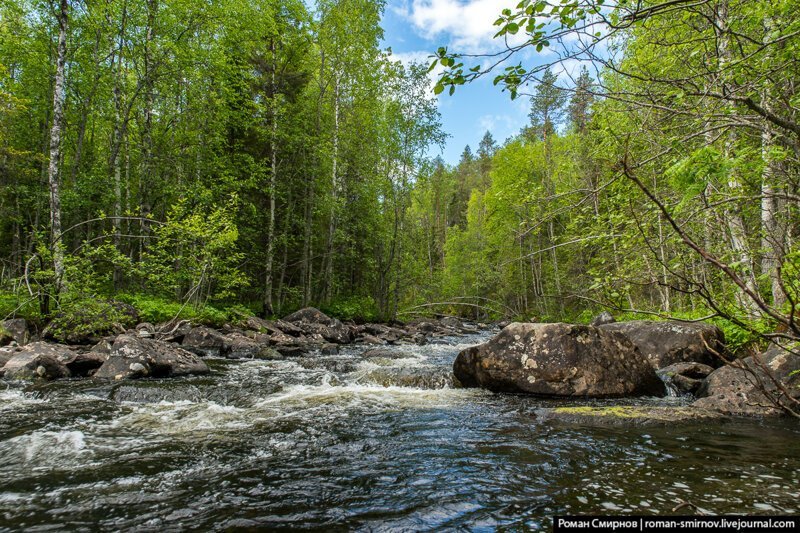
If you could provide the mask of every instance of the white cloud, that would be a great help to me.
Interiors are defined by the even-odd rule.
[[[410,21],[421,36],[430,40],[446,37],[449,45],[461,52],[470,53],[484,53],[502,46],[502,40],[493,40],[498,28],[494,24],[505,5],[495,0],[412,0],[394,8],[395,12]],[[525,37],[521,35],[513,37],[515,43]]]

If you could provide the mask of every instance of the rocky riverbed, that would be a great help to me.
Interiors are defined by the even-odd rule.
[[[715,390],[711,378],[697,378],[704,372],[727,384],[726,368],[698,367],[683,350],[677,371],[658,391],[642,390],[633,396],[587,399],[585,394],[557,398],[462,387],[452,370],[461,353],[493,353],[483,345],[497,340],[499,329],[451,321],[422,321],[409,325],[346,325],[310,311],[290,320],[216,331],[182,325],[142,326],[119,336],[76,347],[43,344],[70,374],[65,377],[29,364],[27,378],[0,380],[0,530],[38,527],[132,529],[292,526],[323,529],[366,528],[548,527],[548,517],[556,513],[667,513],[687,501],[711,513],[797,513],[800,494],[800,453],[795,445],[800,432],[795,422],[759,411],[742,418],[708,406],[677,388],[675,375],[685,376],[685,386]],[[572,345],[553,341],[549,334],[559,331],[581,338],[587,331],[560,326],[547,330],[551,355]],[[639,363],[652,360],[637,347],[637,371],[649,384],[652,377]],[[785,369],[792,361],[778,353],[771,367]],[[19,345],[5,350],[12,358],[26,351]],[[347,328],[348,342],[333,342]],[[572,382],[577,387],[592,382],[580,377]],[[543,328],[521,328],[542,334]],[[107,376],[96,376],[105,365]]]

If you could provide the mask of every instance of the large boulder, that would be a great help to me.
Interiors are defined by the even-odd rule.
[[[646,321],[642,320],[610,323],[599,326],[602,330],[622,333],[632,341],[655,369],[659,369],[675,363],[686,362],[695,362],[717,367],[722,362],[715,353],[724,353],[724,334],[717,326],[704,323],[691,323],[671,321]]]
[[[715,370],[706,378],[696,395],[701,398],[694,402],[695,406],[737,416],[767,416],[784,414],[778,405],[786,405],[798,411],[796,400],[800,399],[800,345],[785,348],[774,344],[763,354],[752,356]]]
[[[11,319],[3,321],[0,330],[6,333],[11,340],[15,341],[20,345],[24,345],[28,343],[29,339],[29,331],[27,321],[21,317],[16,319]]]
[[[254,331],[265,333],[272,335],[287,335],[298,336],[303,334],[303,330],[291,323],[283,320],[267,320],[256,317],[249,317],[246,322],[247,328]]]
[[[204,326],[200,326],[190,330],[183,338],[181,345],[184,349],[201,356],[218,356],[222,355],[227,343],[224,335],[216,330]]]
[[[159,325],[155,330],[155,337],[160,340],[167,342],[181,343],[187,334],[193,329],[191,323],[187,320],[173,321],[175,320]]]
[[[5,378],[20,380],[42,379],[51,380],[70,377],[72,373],[67,366],[66,362],[74,358],[76,354],[64,346],[42,342],[35,342],[24,347],[15,353],[8,361],[3,368]]]
[[[664,394],[664,385],[638,350],[624,335],[588,326],[564,324],[513,323],[502,330],[496,337],[484,344],[466,349],[458,355],[454,364],[454,375],[464,387],[480,387],[499,392],[521,392],[547,397],[616,397]]]
[[[283,358],[280,354],[266,343],[262,343],[242,335],[232,334],[225,337],[226,342],[223,354],[226,358],[233,359],[265,359],[269,360]]]
[[[145,377],[170,377],[194,374],[204,374],[209,372],[207,365],[194,354],[165,342],[126,334],[120,336],[115,340],[107,361],[93,374],[96,378],[125,379],[133,379]]]
[[[283,320],[290,323],[314,323],[326,325],[330,324],[335,320],[323,313],[318,309],[312,307],[308,307],[299,310],[285,317]]]
[[[329,317],[317,309],[311,307],[300,310],[286,317],[284,321],[292,324],[301,330],[304,334],[312,336],[317,335],[327,341],[340,344],[350,343],[352,339],[350,328],[337,319]]]

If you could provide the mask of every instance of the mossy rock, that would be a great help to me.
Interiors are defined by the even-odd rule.
[[[615,426],[641,426],[666,425],[681,422],[685,423],[723,419],[724,415],[711,411],[690,407],[672,407],[660,406],[656,407],[640,406],[578,406],[574,407],[541,408],[536,411],[537,419],[545,421],[550,421],[584,425]]]

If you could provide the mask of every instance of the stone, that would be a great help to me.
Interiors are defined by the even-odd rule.
[[[686,362],[675,363],[657,371],[657,373],[665,383],[672,386],[674,390],[681,394],[688,394],[693,395],[698,391],[706,377],[714,371],[714,368],[700,363]]]
[[[67,378],[72,375],[65,361],[70,359],[76,354],[64,346],[42,342],[36,342],[27,345],[15,353],[7,362],[3,368],[5,379],[24,380],[40,379],[52,380]]]
[[[208,366],[194,354],[176,346],[162,341],[142,338],[134,335],[120,335],[114,342],[109,358],[94,374],[94,378],[125,379],[135,379],[145,377],[172,377],[196,374],[205,374],[209,372]]]
[[[155,334],[157,339],[167,342],[181,343],[185,337],[192,329],[191,323],[187,320],[181,320],[177,322],[173,321],[162,324],[156,328]]]
[[[572,407],[540,408],[535,411],[536,418],[540,421],[544,421],[571,424],[595,426],[629,427],[634,426],[667,426],[677,423],[700,423],[719,420],[725,417],[721,414],[713,411],[687,406],[578,406]]]
[[[675,363],[686,362],[695,362],[717,367],[723,362],[715,353],[725,354],[724,333],[715,325],[698,322],[693,323],[672,321],[642,321],[617,322],[600,326],[603,330],[621,333],[629,338],[655,369],[660,369]]]
[[[191,329],[183,338],[181,345],[184,349],[201,356],[221,356],[226,347],[226,339],[223,334],[213,329],[204,326],[200,326]]]
[[[15,341],[19,345],[24,345],[28,343],[30,339],[30,336],[27,321],[22,318],[16,318],[3,321],[0,330],[4,330],[9,335],[11,340]]]
[[[454,375],[464,387],[481,387],[497,392],[520,392],[546,397],[618,397],[647,395],[664,396],[665,387],[654,371],[630,340],[621,334],[587,326],[566,324],[512,323],[487,343],[464,350],[457,357],[454,364]]]
[[[715,370],[705,380],[697,393],[699,399],[694,402],[695,406],[735,416],[779,416],[786,413],[778,406],[785,405],[797,412],[800,398],[800,345],[788,346],[773,345],[766,352],[756,356],[751,356]]]
[[[267,344],[263,344],[242,335],[229,335],[225,337],[225,343],[222,354],[227,358],[232,359],[262,359],[269,360],[283,358],[278,352]]]
[[[591,326],[597,327],[608,324],[615,323],[616,321],[611,313],[607,311],[603,311],[603,312],[596,316],[590,323]]]

